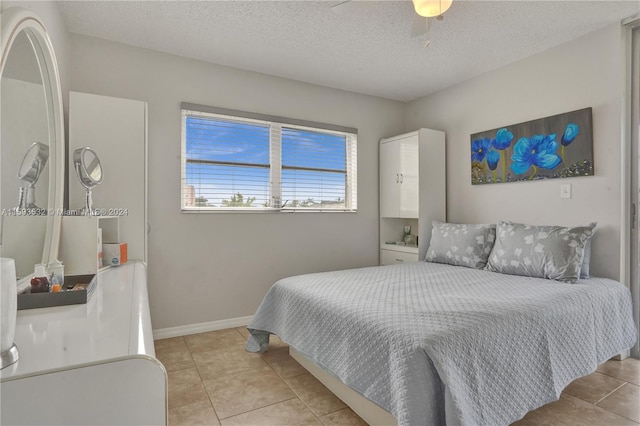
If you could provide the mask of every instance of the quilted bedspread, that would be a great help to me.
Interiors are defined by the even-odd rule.
[[[465,425],[505,425],[520,418],[530,410],[557,399],[565,386],[575,379],[593,372],[600,363],[634,345],[637,333],[633,322],[630,291],[620,283],[607,279],[593,278],[569,284],[541,279],[506,275],[481,270],[422,262],[312,274],[281,279],[268,292],[248,327],[251,333],[246,346],[249,351],[267,351],[269,333],[275,334],[356,391],[394,415],[400,425],[445,425],[444,388],[448,388],[455,404],[457,418]]]

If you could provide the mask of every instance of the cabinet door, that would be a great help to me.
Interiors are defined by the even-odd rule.
[[[400,183],[399,188],[398,213],[397,217],[406,218],[418,218],[419,214],[419,149],[418,136],[416,135],[399,140],[394,143],[398,152],[397,155],[399,161],[398,170]]]
[[[400,152],[398,145],[395,141],[391,141],[381,143],[380,148],[380,203],[381,217],[398,217],[400,209],[400,185],[399,181],[400,165]]]
[[[104,215],[120,215],[120,242],[127,242],[129,259],[147,261],[147,214],[146,210],[147,130],[147,104],[141,101],[124,99],[74,92],[70,92],[69,135],[69,205],[71,209],[84,207],[84,191],[76,178],[73,166],[73,151],[78,148],[88,146],[96,152],[102,164],[104,176],[103,182],[94,189],[92,195],[94,208],[105,209]]]

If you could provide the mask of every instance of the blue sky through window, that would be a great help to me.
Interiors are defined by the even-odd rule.
[[[266,124],[199,117],[186,115],[186,165],[185,184],[195,188],[195,197],[206,198],[206,205],[213,207],[224,206],[223,200],[230,200],[233,194],[241,193],[245,199],[256,198],[250,207],[265,207],[270,205],[270,171],[269,167],[270,149],[269,141],[270,127]],[[282,179],[282,201],[287,203],[286,207],[331,207],[344,208],[346,181],[346,136],[283,127],[281,143]],[[292,170],[287,167],[322,169],[318,170]]]

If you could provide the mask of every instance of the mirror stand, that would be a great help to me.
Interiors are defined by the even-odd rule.
[[[92,195],[92,188],[86,188],[85,197],[85,207],[79,210],[80,215],[92,215],[96,212],[93,208]]]
[[[85,197],[85,206],[79,211],[81,215],[92,215],[96,214],[93,208],[92,197],[92,189],[103,181],[103,173],[101,164],[97,155],[90,147],[84,147],[75,150],[73,156],[74,168],[80,184],[84,187],[86,192]]]
[[[35,203],[35,185],[30,185],[27,187],[20,187],[18,205],[17,209],[40,209]]]

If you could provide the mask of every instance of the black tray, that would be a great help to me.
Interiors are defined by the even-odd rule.
[[[17,310],[22,310],[58,306],[87,303],[97,286],[97,275],[89,274],[91,275],[79,275],[65,276],[63,290],[59,292],[37,293],[31,294],[29,289],[17,296]],[[88,283],[87,289],[71,291],[70,289],[79,283]]]

